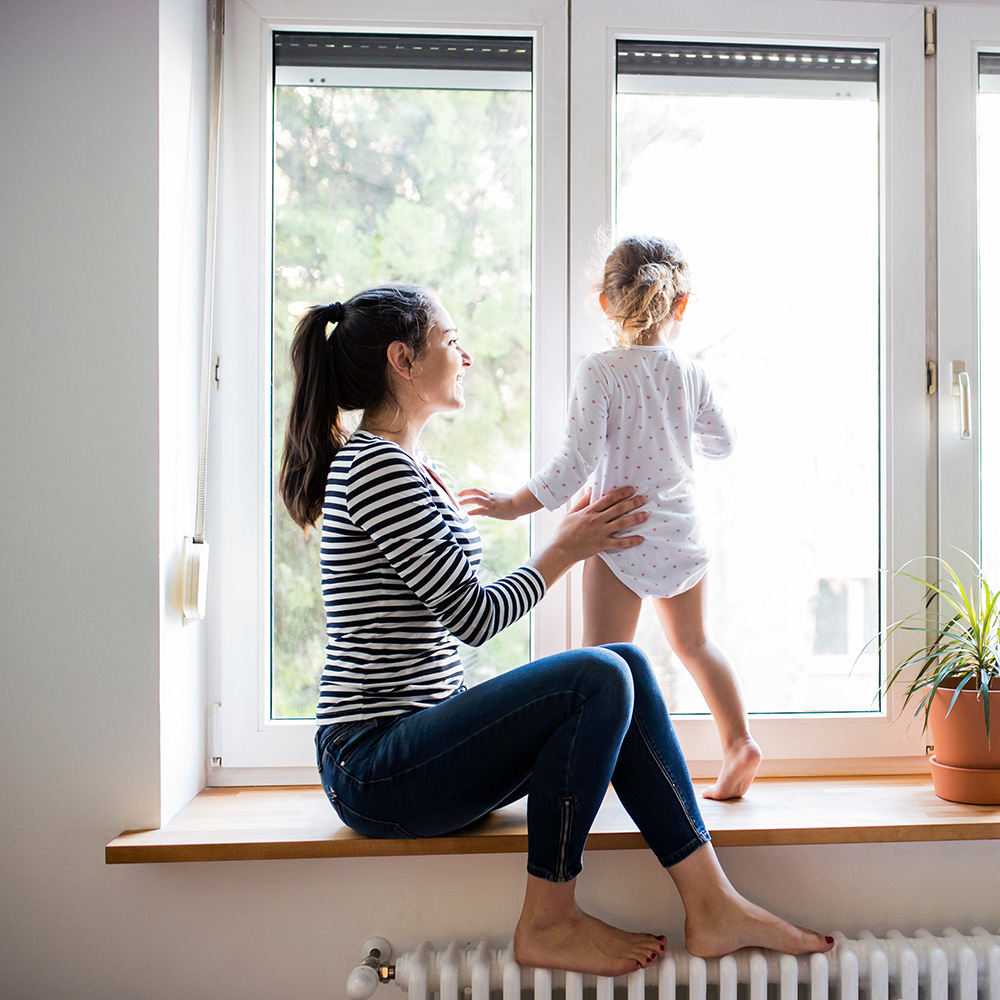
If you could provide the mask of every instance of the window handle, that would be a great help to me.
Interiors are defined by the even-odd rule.
[[[971,380],[964,361],[952,361],[952,394],[960,398],[960,428],[959,437],[964,440],[972,438],[972,417]]]
[[[972,419],[971,412],[971,386],[970,377],[967,371],[958,374],[961,403],[961,426],[960,439],[968,439],[972,437],[971,424]]]

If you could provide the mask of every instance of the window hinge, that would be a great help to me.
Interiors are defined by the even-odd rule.
[[[224,33],[225,29],[225,0],[213,0],[211,12],[211,17],[213,29]]]
[[[220,389],[220,376],[221,358],[217,355],[214,360],[213,373],[213,382],[215,389]]]
[[[925,46],[925,56],[934,56],[936,49],[936,8],[926,6],[924,14]]]
[[[209,735],[210,744],[209,753],[211,766],[222,767],[221,736],[221,703],[217,702],[211,705],[211,721]]]
[[[937,391],[937,363],[930,359],[927,363],[927,371],[926,386],[928,395],[935,395]]]

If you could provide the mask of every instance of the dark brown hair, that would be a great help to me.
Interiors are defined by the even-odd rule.
[[[372,411],[392,400],[392,388],[388,373],[387,348],[397,340],[412,348],[414,358],[423,353],[435,298],[429,290],[417,285],[389,284],[370,288],[341,303],[311,307],[300,319],[290,348],[293,386],[278,483],[279,493],[295,523],[304,529],[316,524],[321,514],[329,465],[348,437],[342,419],[342,411]],[[334,325],[328,338],[327,327]]]

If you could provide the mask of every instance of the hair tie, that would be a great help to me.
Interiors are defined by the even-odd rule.
[[[334,324],[339,323],[343,319],[344,309],[342,303],[338,301],[330,304],[325,307],[327,321]]]

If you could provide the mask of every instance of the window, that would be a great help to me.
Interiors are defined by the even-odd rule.
[[[669,18],[641,1],[573,10],[572,65],[605,67],[574,78],[571,128],[570,305],[571,350],[576,356],[602,344],[601,325],[579,306],[594,232],[606,221],[668,228],[690,259],[697,297],[685,314],[685,348],[703,352],[713,375],[737,393],[767,384],[762,401],[734,397],[731,403],[740,435],[736,453],[702,481],[721,501],[709,520],[717,551],[710,573],[710,623],[745,678],[746,661],[759,656],[759,678],[748,692],[754,730],[776,772],[810,768],[804,759],[827,758],[821,770],[850,769],[852,758],[882,759],[922,752],[918,733],[891,724],[899,709],[891,696],[879,704],[873,686],[851,692],[853,657],[814,652],[821,580],[858,580],[852,621],[868,621],[876,607],[884,624],[919,600],[903,583],[878,572],[925,550],[928,412],[925,393],[923,10],[906,4],[707,4],[672,2]],[[709,717],[679,719],[681,741],[696,770],[717,755],[717,737]],[[797,135],[814,124],[813,115],[849,145],[850,175],[824,191],[820,173],[841,154],[835,139],[824,135],[821,156]],[[775,282],[762,293],[753,269],[739,267],[744,244],[751,235],[777,257]],[[800,516],[796,507],[811,507],[819,529],[782,537],[788,552],[761,545],[761,523],[782,525]],[[785,482],[775,494],[751,485],[740,465],[769,432],[776,444],[751,463]],[[791,448],[777,430],[797,406],[822,443]],[[823,283],[833,254],[847,246],[860,265],[850,270],[849,295]],[[827,467],[819,453],[849,433],[858,435],[846,470],[842,459]],[[800,326],[829,330],[830,316],[842,318],[831,349],[830,336],[803,343]],[[845,214],[823,214],[849,183],[856,195]],[[686,676],[676,670],[678,705],[697,707]],[[848,67],[856,77],[833,86],[821,67]],[[803,262],[817,264],[805,285],[783,278]],[[742,346],[737,359],[711,344],[725,334]],[[814,188],[803,190],[789,163],[814,174]],[[857,523],[836,543],[845,506]],[[777,496],[778,520],[758,507],[767,496]],[[736,579],[748,565],[752,571],[720,597],[728,570]],[[605,163],[591,152],[599,141],[609,150]],[[718,122],[737,106],[729,132]],[[878,677],[876,663],[856,667]],[[656,627],[649,623],[647,643],[656,641]],[[821,705],[824,686],[835,700]],[[712,143],[715,155],[697,158]],[[817,477],[827,486],[812,493]]]
[[[505,484],[512,490],[530,476],[532,39],[528,37],[277,32],[274,36],[273,169],[274,271],[271,440],[274,468],[278,467],[291,387],[288,353],[297,318],[308,304],[345,299],[373,282],[415,280],[413,260],[421,260],[419,280],[439,291],[476,361],[466,409],[459,421],[443,416],[428,427],[422,442],[456,490],[471,482]],[[325,645],[325,612],[316,582],[319,534],[305,540],[275,493],[272,502],[271,592],[272,596],[271,719],[312,719]],[[530,660],[529,618],[524,618],[483,648],[462,650],[470,683]],[[500,575],[528,557],[528,522],[484,522],[484,578]]]
[[[979,89],[977,105],[979,152],[979,264],[980,320],[979,324],[980,372],[980,439],[979,443],[981,478],[980,525],[980,562],[993,582],[1000,567],[1000,527],[994,512],[1000,511],[1000,464],[995,457],[1000,451],[1000,302],[1000,289],[996,280],[983,280],[983,276],[1000,274],[1000,45],[993,51],[979,54]]]
[[[715,546],[707,599],[714,635],[735,661],[750,713],[879,711],[878,648],[856,656],[877,629],[880,554],[881,350],[879,295],[879,53],[877,49],[734,44],[699,44],[629,39],[617,43],[616,218],[619,230],[660,232],[679,242],[692,268],[694,291],[679,348],[706,365],[721,403],[736,416],[738,447],[728,461],[700,463],[701,512]],[[658,671],[678,713],[705,713],[704,702],[689,675],[671,656],[649,604],[637,639],[656,654]],[[848,580],[854,580],[855,627],[847,633]]]
[[[583,5],[523,0],[464,12],[460,24],[387,0],[376,21],[357,3],[332,18],[319,0],[261,0],[230,11],[220,256],[227,293],[219,305],[222,385],[213,419],[213,566],[210,646],[219,668],[212,699],[220,703],[216,782],[242,781],[265,766],[274,780],[312,780],[312,688],[322,662],[316,559],[274,502],[273,476],[288,389],[282,359],[300,304],[338,299],[373,281],[404,277],[438,286],[478,362],[462,424],[476,430],[465,440],[443,419],[426,445],[457,477],[513,488],[550,456],[561,436],[568,380],[581,355],[604,344],[604,326],[586,307],[595,233],[610,222],[622,229],[661,229],[685,248],[698,282],[682,345],[708,364],[741,430],[739,452],[701,477],[714,546],[712,622],[747,682],[757,733],[775,770],[856,768],[834,761],[861,756],[882,766],[924,749],[917,732],[903,740],[892,697],[877,701],[878,656],[853,664],[861,643],[916,596],[878,572],[923,551],[936,488],[928,473],[928,406],[925,392],[923,11],[898,3],[777,4],[673,2],[669,11],[643,0]],[[579,641],[579,611],[573,578],[547,597],[526,625],[485,650],[490,671]],[[718,755],[714,727],[662,650],[682,742],[696,773]],[[524,556],[528,524],[514,522],[486,541],[499,573]],[[774,280],[763,289],[759,271],[743,266],[750,233]],[[532,520],[533,544],[547,537],[556,518],[543,513]],[[781,529],[777,544],[761,552],[761,524]],[[656,656],[659,629],[643,633]]]
[[[218,671],[213,678],[215,782],[258,780],[314,780],[312,709],[323,644],[316,558],[275,501],[273,478],[289,388],[284,356],[301,303],[338,300],[377,280],[417,280],[438,288],[476,357],[481,384],[462,417],[478,428],[476,436],[452,434],[447,419],[428,429],[423,443],[460,483],[474,479],[514,485],[527,477],[539,446],[529,426],[562,414],[566,394],[561,382],[533,402],[530,388],[564,356],[565,240],[565,125],[540,126],[539,108],[565,106],[565,11],[562,3],[506,2],[501,25],[495,11],[466,12],[461,25],[416,24],[408,7],[382,4],[375,28],[368,8],[340,4],[339,20],[320,2],[263,3],[229,9],[220,247],[219,256],[228,274],[217,312],[222,376],[213,416],[213,572],[209,643]],[[526,659],[530,645],[566,643],[555,594],[551,621],[525,621],[467,659],[473,678]],[[529,523],[484,525],[489,557],[498,568],[518,563],[527,552]]]
[[[1000,439],[1000,337],[1000,297],[994,276],[1000,266],[1000,87],[1000,11],[973,6],[949,5],[938,12],[938,212],[940,224],[938,256],[939,334],[937,355],[938,411],[937,444],[941,486],[939,518],[940,552],[966,579],[970,568],[961,551],[980,561],[994,587],[1000,567],[1000,534],[995,513],[1000,507],[1000,462],[996,461]]]

